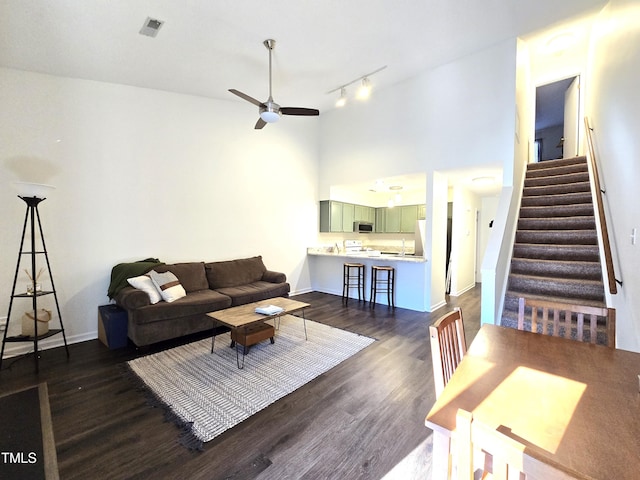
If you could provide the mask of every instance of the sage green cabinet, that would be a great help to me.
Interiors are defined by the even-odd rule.
[[[326,200],[320,202],[320,232],[343,232],[348,233],[353,231],[353,222],[369,222],[374,224],[376,233],[414,233],[416,220],[426,218],[426,205],[410,205],[391,208],[387,207],[377,208],[336,201]]]
[[[374,207],[370,207],[361,205],[354,205],[354,221],[374,223],[376,222],[376,210]]]
[[[319,232],[353,232],[353,224],[356,218],[356,205],[337,201],[324,200],[326,201],[320,201],[320,219]]]
[[[320,201],[320,219],[319,232],[341,232],[343,227],[343,206],[342,202],[330,201]]]
[[[375,223],[376,227],[376,233],[415,233],[416,220],[422,219],[426,219],[426,205],[408,205],[393,208],[383,207],[375,209],[375,213],[376,219]]]
[[[355,217],[355,205],[346,203],[342,203],[342,232],[353,232],[353,225]]]
[[[386,216],[385,233],[399,233],[401,228],[401,209],[396,207],[392,208],[386,208]]]
[[[375,233],[386,233],[386,208],[375,208]]]
[[[415,225],[418,218],[418,205],[400,206],[400,218],[401,216],[400,232],[405,233],[411,233],[415,232]]]

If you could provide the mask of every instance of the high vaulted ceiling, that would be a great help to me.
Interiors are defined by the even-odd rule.
[[[0,66],[79,78],[144,87],[246,103],[226,91],[234,87],[262,101],[268,96],[268,54],[262,42],[269,37],[278,41],[274,53],[274,100],[282,105],[318,108],[322,111],[333,108],[338,94],[328,92],[383,66],[387,68],[371,77],[374,88],[389,87],[420,72],[513,37],[523,35],[602,7],[606,0],[395,0],[239,0],[0,0]],[[165,22],[155,39],[140,34],[140,29],[148,16]]]

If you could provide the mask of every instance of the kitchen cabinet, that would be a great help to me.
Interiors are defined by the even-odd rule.
[[[418,205],[400,206],[400,232],[405,233],[415,233],[415,225],[418,218]]]
[[[385,233],[399,233],[401,226],[401,208],[386,208],[386,216]]]
[[[320,202],[320,232],[346,233],[353,232],[353,222],[368,222],[374,224],[376,233],[414,233],[416,220],[426,218],[426,204],[400,206],[392,208],[386,207],[377,208],[337,201],[326,200]]]
[[[342,202],[330,201],[320,201],[320,219],[319,232],[342,232],[342,218],[343,206]]]
[[[353,232],[353,225],[355,217],[355,205],[346,203],[342,203],[342,232]]]
[[[320,219],[319,232],[353,232],[353,225],[355,218],[356,205],[342,202],[325,200],[320,202]]]
[[[426,218],[426,205],[421,205],[410,205],[391,208],[385,207],[377,208],[375,213],[376,217],[376,233],[415,233],[416,220]]]
[[[354,212],[354,221],[363,222],[376,223],[376,210],[374,207],[370,207],[361,205],[355,205]]]
[[[375,233],[386,233],[386,208],[375,208]]]

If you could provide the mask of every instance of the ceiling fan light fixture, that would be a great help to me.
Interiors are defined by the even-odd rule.
[[[269,96],[267,101],[262,102],[242,92],[235,89],[229,89],[229,92],[258,107],[259,109],[259,119],[255,125],[254,129],[260,130],[268,123],[274,123],[278,121],[281,115],[310,116],[319,116],[319,110],[310,108],[298,107],[282,107],[273,101],[272,90],[272,51],[275,45],[275,40],[268,39],[263,42],[269,53]]]
[[[265,110],[266,111],[261,112],[260,114],[260,118],[267,123],[273,123],[277,122],[280,118],[280,116],[277,112]]]

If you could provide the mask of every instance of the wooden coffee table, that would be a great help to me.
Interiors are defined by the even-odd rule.
[[[305,334],[305,340],[307,339],[306,322],[304,311],[310,304],[282,297],[276,297],[265,300],[213,312],[206,313],[215,323],[229,327],[231,331],[232,342],[231,347],[236,346],[237,367],[241,370],[244,366],[244,359],[247,352],[247,347],[267,338],[262,335],[269,330],[258,326],[269,320],[275,320],[272,328],[279,329],[281,316],[299,311],[302,311],[303,326]],[[255,308],[270,305],[279,307],[284,310],[274,315],[267,315],[256,313]],[[215,328],[212,338],[211,353],[213,353],[215,342]],[[242,345],[242,361],[241,363],[238,347]]]

